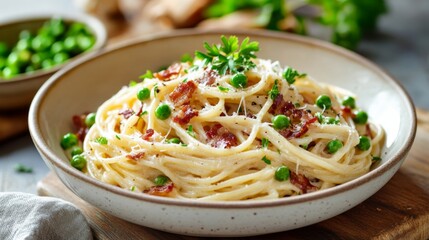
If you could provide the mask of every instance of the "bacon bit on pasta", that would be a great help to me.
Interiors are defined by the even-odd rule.
[[[205,71],[203,77],[196,79],[197,82],[206,86],[212,86],[215,82],[218,77],[219,79],[219,75],[218,72],[210,69],[209,69]]]
[[[145,154],[145,152],[138,152],[136,153],[132,153],[125,156],[128,158],[134,160],[138,160],[142,158]]]
[[[151,194],[149,195],[162,196],[166,196],[172,191],[174,187],[174,183],[172,182],[170,182],[162,186],[153,186],[148,189],[150,190],[145,190],[144,193]]]
[[[154,130],[152,129],[147,129],[146,132],[142,137],[142,139],[147,141],[153,136],[154,132]]]
[[[350,107],[342,107],[341,111],[341,115],[345,118],[354,118],[355,116],[355,115]]]
[[[301,123],[295,124],[291,124],[293,125],[289,128],[284,129],[279,131],[280,134],[284,137],[288,139],[298,138],[302,136],[308,131],[309,127],[309,125],[317,121],[317,117],[313,117],[313,118],[307,120],[303,120]]]
[[[131,117],[134,113],[135,112],[131,109],[125,109],[123,110],[122,110],[117,114],[122,115],[123,115],[124,118],[127,119]]]
[[[218,123],[210,127],[205,125],[204,129],[206,133],[206,135],[211,145],[212,146],[218,148],[229,148],[238,144],[238,140],[236,136],[230,132],[227,128],[224,127],[220,124]]]
[[[291,183],[300,189],[303,194],[310,192],[313,192],[318,190],[318,188],[317,187],[312,185],[309,180],[308,178],[301,174],[297,174],[291,171],[290,180]]]
[[[191,103],[190,102],[190,98],[191,99],[194,92],[197,88],[196,84],[192,81],[187,81],[187,82],[179,84],[175,89],[169,96],[170,98],[173,102],[175,106],[180,106]]]
[[[161,80],[166,81],[172,80],[178,76],[182,68],[182,66],[180,63],[177,63],[173,64],[166,69],[154,74],[155,77]]]
[[[80,115],[76,115],[72,116],[72,120],[73,124],[77,130],[76,132],[76,136],[77,136],[79,140],[83,142],[84,139],[89,129],[88,128],[85,123],[85,119],[87,114],[82,114]]]
[[[193,117],[198,116],[199,112],[196,110],[192,109],[192,108],[188,103],[187,105],[183,105],[181,108],[173,118],[173,121],[181,125],[187,124]]]
[[[369,137],[371,138],[369,139],[373,139],[374,138],[369,124],[367,124],[365,125],[366,135]]]
[[[317,121],[317,117],[315,117],[305,109],[300,109],[295,107],[293,103],[289,101],[285,101],[282,94],[279,94],[275,99],[272,105],[268,111],[272,114],[283,114],[289,117],[291,121],[291,127],[278,131],[281,135],[288,139],[294,138],[298,138],[304,135],[309,129],[309,125]]]

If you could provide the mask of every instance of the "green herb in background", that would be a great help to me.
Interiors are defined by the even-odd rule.
[[[17,164],[15,167],[15,171],[19,173],[32,173],[33,169],[30,167],[28,167],[22,164]]]
[[[384,0],[304,0],[300,1],[284,0],[251,0],[247,1],[227,0],[216,0],[205,10],[204,15],[207,18],[216,18],[224,16],[240,10],[249,9],[259,9],[259,15],[257,22],[259,25],[272,30],[282,30],[282,23],[287,18],[291,16],[296,19],[296,25],[291,29],[287,30],[299,34],[308,34],[306,21],[310,21],[318,23],[332,29],[331,41],[336,44],[351,49],[355,49],[365,33],[374,30],[378,19],[381,15],[387,12],[387,7]],[[304,14],[298,9],[307,8],[307,14]]]

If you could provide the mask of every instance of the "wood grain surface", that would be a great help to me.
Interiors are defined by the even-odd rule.
[[[313,225],[290,231],[254,237],[247,239],[301,239],[305,240],[324,239],[429,239],[429,152],[427,148],[429,144],[429,113],[418,109],[418,127],[415,141],[406,160],[394,177],[378,192],[362,203],[348,211],[335,217]],[[53,173],[51,173],[38,184],[38,194],[62,198],[75,204],[85,215],[92,229],[95,239],[157,239],[161,240],[178,239],[201,239],[194,237],[182,236],[163,232],[136,225],[110,215],[97,208],[92,206],[81,199],[68,190]]]

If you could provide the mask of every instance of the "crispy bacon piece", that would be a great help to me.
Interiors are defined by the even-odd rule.
[[[341,115],[345,118],[354,118],[355,116],[355,115],[352,110],[351,108],[347,107],[342,107],[341,110]]]
[[[272,105],[268,111],[272,114],[283,114],[289,117],[291,121],[291,127],[278,131],[281,135],[288,139],[294,138],[298,138],[304,135],[309,129],[309,125],[317,121],[317,117],[314,117],[311,113],[304,109],[299,109],[295,107],[293,103],[289,101],[285,101],[282,94],[279,94],[274,101]]]
[[[134,113],[135,112],[131,109],[125,109],[123,110],[122,110],[117,114],[122,115],[123,115],[124,118],[127,119],[131,117]]]
[[[183,125],[189,123],[189,122],[193,117],[198,116],[199,112],[196,110],[192,109],[192,107],[191,106],[187,104],[188,105],[183,105],[178,113],[173,117],[173,121],[179,124]]]
[[[206,133],[206,135],[211,145],[212,146],[218,148],[229,148],[233,146],[237,146],[238,142],[238,138],[227,129],[220,124],[218,123],[210,127],[205,125],[204,129]]]
[[[367,124],[365,125],[366,135],[371,139],[373,139],[374,138],[369,124]]]
[[[313,192],[318,190],[318,188],[317,187],[312,185],[309,180],[308,178],[301,174],[297,174],[291,171],[290,174],[290,182],[299,188],[303,194],[310,192]]]
[[[142,137],[143,140],[149,141],[149,139],[153,136],[154,132],[154,130],[152,129],[147,129],[146,132]]]
[[[88,128],[85,123],[85,119],[87,115],[88,114],[82,114],[80,115],[76,115],[72,116],[72,120],[73,124],[77,130],[75,134],[77,134],[76,135],[80,141],[83,141],[89,129]]]
[[[166,69],[154,74],[155,77],[161,80],[166,81],[172,80],[178,76],[182,68],[182,65],[179,63],[174,63]]]
[[[210,69],[209,69],[205,71],[203,77],[196,79],[197,82],[206,86],[212,86],[215,82],[218,77],[219,79],[219,75],[218,72]]]
[[[192,81],[187,81],[187,82],[179,84],[175,89],[169,96],[170,98],[173,102],[175,106],[179,106],[187,104],[189,104],[191,99],[194,92],[197,88],[197,85]]]
[[[145,152],[138,152],[136,153],[132,153],[125,156],[128,158],[134,160],[138,160],[142,158],[145,154]]]
[[[284,137],[288,139],[297,138],[301,137],[302,136],[308,131],[309,127],[309,125],[317,121],[317,117],[313,117],[313,118],[307,120],[303,120],[302,122],[297,124],[293,124],[292,127],[280,130],[279,133]]]
[[[153,186],[148,189],[150,190],[145,190],[144,193],[151,194],[149,195],[162,196],[167,196],[174,188],[174,183],[172,182],[170,182],[162,186]]]

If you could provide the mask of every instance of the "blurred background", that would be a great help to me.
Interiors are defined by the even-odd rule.
[[[108,34],[107,47],[132,39],[179,28],[215,28],[220,26],[225,28],[254,29],[266,28],[275,31],[287,32],[322,39],[352,50],[374,62],[384,69],[401,83],[408,92],[418,108],[429,110],[429,25],[429,0],[256,0],[94,0],[0,0],[0,24],[24,16],[47,13],[53,16],[63,13],[83,12],[91,14],[101,20],[107,28]],[[50,171],[43,163],[32,142],[27,130],[27,112],[0,112],[0,191],[19,191],[35,193],[37,182]],[[17,164],[21,164],[31,170],[29,174],[24,174],[16,168]]]

